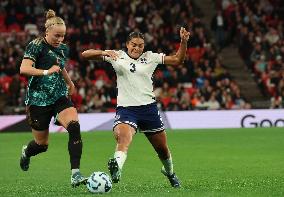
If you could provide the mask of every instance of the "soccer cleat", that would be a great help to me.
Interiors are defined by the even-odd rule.
[[[121,170],[120,170],[117,162],[115,158],[113,158],[109,160],[108,163],[108,168],[111,175],[112,182],[114,183],[118,183],[120,180],[121,174]]]
[[[161,169],[162,174],[164,174],[168,179],[172,187],[177,188],[179,188],[181,186],[180,183],[179,179],[178,178],[175,173],[174,173],[170,175],[168,175],[166,171],[165,172],[164,168]]]
[[[72,187],[76,187],[82,184],[86,185],[87,179],[89,178],[85,178],[79,171],[71,175],[71,185]]]
[[[27,148],[27,147],[25,144],[22,148],[22,151],[20,161],[20,166],[23,171],[27,171],[29,168],[30,161],[30,157],[27,157],[25,152]]]

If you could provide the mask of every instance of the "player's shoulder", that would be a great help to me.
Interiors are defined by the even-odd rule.
[[[107,49],[104,51],[113,51],[118,55],[124,55],[126,53],[122,50],[111,50]]]
[[[69,53],[69,49],[70,50],[68,45],[65,43],[61,43],[58,49],[58,50],[62,50],[67,53]]]
[[[140,59],[142,60],[143,58],[143,61],[152,62],[160,64],[164,64],[164,62],[165,54],[163,53],[158,53],[151,51],[146,51],[141,57]]]
[[[61,49],[64,49],[69,50],[69,46],[65,43],[61,43],[60,46]]]
[[[118,55],[120,57],[124,57],[126,54],[126,52],[122,50],[114,50]]]
[[[152,55],[153,55],[154,52],[150,51],[148,51],[144,52],[141,56],[148,57]]]
[[[141,57],[150,58],[155,58],[156,56],[165,55],[162,53],[158,53],[151,51],[148,51],[144,52],[141,56]]]
[[[38,37],[34,39],[29,42],[29,45],[40,45],[44,42],[44,38],[42,37]]]
[[[127,53],[123,50],[112,50],[118,55],[118,59],[127,59]]]

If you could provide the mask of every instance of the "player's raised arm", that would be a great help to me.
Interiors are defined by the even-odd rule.
[[[102,50],[88,49],[90,50],[86,50],[82,52],[82,56],[84,59],[91,60],[103,60],[103,56],[105,56],[109,57],[114,60],[116,60],[118,56],[116,52],[112,50]]]
[[[189,39],[190,33],[191,32],[187,31],[184,27],[181,27],[180,31],[180,35],[181,41],[180,46],[176,54],[174,55],[169,56],[165,56],[165,64],[175,65],[183,63],[183,61],[184,61],[187,49],[187,43]]]

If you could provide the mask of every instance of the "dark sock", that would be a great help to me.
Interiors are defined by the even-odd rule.
[[[71,121],[67,127],[67,130],[69,134],[69,138],[68,147],[70,158],[71,169],[79,169],[80,167],[80,161],[82,153],[82,146],[83,146],[80,133],[80,124],[76,121]]]
[[[37,144],[33,139],[32,141],[30,141],[25,152],[27,157],[35,156],[36,155],[43,152],[46,152],[48,148],[48,145],[41,145]]]

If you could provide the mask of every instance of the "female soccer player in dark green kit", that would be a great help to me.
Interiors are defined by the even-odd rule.
[[[52,117],[68,131],[69,135],[68,149],[69,151],[71,167],[71,184],[73,187],[86,183],[86,178],[82,176],[79,170],[82,151],[82,141],[80,133],[80,126],[77,112],[68,96],[74,92],[75,87],[64,67],[68,57],[68,49],[67,45],[62,43],[66,32],[66,27],[62,18],[56,16],[54,10],[49,10],[46,15],[45,29],[46,27],[45,37],[39,37],[30,42],[26,48],[20,69],[20,73],[29,76],[26,98],[25,102],[27,106],[27,118],[28,122],[31,127],[34,139],[27,144],[23,146],[20,162],[20,166],[23,171],[27,171],[29,167],[31,157],[43,152],[47,151],[48,147],[49,125]]]

